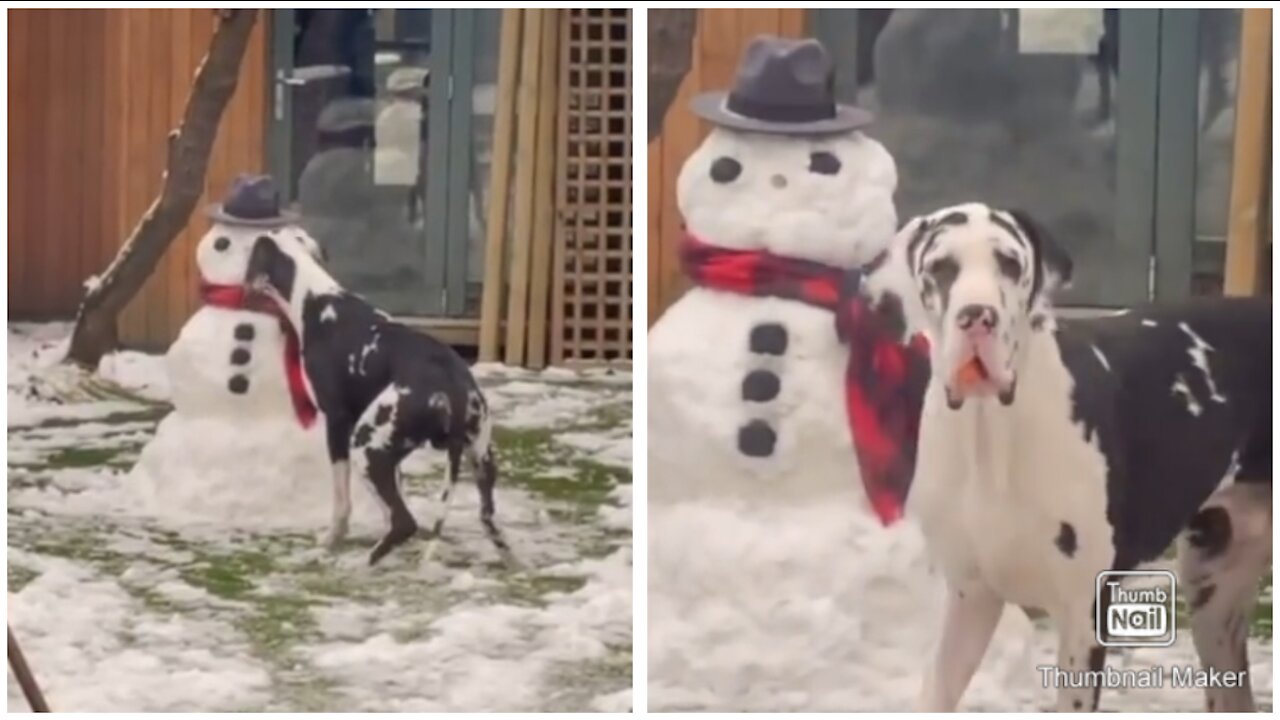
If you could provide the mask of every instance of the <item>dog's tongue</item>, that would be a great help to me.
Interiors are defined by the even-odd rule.
[[[990,376],[979,356],[975,355],[958,367],[955,373],[952,384],[957,390],[963,390],[967,388],[989,380]]]

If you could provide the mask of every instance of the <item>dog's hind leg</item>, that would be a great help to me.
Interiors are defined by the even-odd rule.
[[[993,635],[1003,610],[1004,602],[987,588],[976,585],[960,590],[948,582],[944,622],[940,639],[932,664],[926,672],[919,712],[949,712],[954,710],[982,659]]]
[[[371,552],[369,563],[374,564],[396,547],[414,536],[418,527],[403,498],[398,477],[398,465],[415,444],[407,441],[400,426],[413,421],[404,410],[412,401],[411,396],[391,385],[377,396],[357,421],[352,437],[353,459],[358,460],[358,470],[370,484],[376,498],[382,505],[388,531]]]
[[[465,434],[467,456],[474,471],[480,500],[480,521],[491,541],[508,562],[514,562],[510,555],[510,548],[503,534],[494,521],[495,508],[494,495],[497,474],[492,442],[492,423],[486,403],[478,390],[473,389],[468,395]]]
[[[1212,495],[1193,518],[1178,544],[1179,576],[1190,612],[1193,638],[1203,668],[1232,673],[1240,680],[1236,687],[1206,687],[1206,707],[1207,711],[1230,712],[1253,711],[1254,703],[1248,674],[1247,635],[1261,577],[1270,564],[1272,530],[1271,487],[1269,483],[1238,482]]]
[[[452,442],[447,449],[448,465],[448,481],[440,494],[440,513],[433,525],[431,533],[432,539],[438,539],[442,532],[443,527],[452,499],[453,490],[458,480],[462,449]]]

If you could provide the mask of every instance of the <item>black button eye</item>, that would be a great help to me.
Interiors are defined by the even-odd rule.
[[[732,182],[738,178],[742,170],[742,166],[736,159],[725,156],[716,159],[712,164],[710,170],[710,177],[717,183],[723,184]]]
[[[226,237],[218,237],[213,244],[214,249],[219,252],[222,252],[228,249],[230,245],[230,240]]]
[[[838,174],[842,166],[840,161],[834,154],[823,151],[811,153],[810,160],[809,171],[816,174],[829,175],[834,175]]]

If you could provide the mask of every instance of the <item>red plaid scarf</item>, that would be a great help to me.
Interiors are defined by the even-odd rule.
[[[714,246],[686,233],[681,249],[682,269],[700,287],[753,296],[769,296],[793,300],[834,312],[835,330],[850,350],[845,375],[845,397],[848,422],[863,481],[872,508],[885,526],[901,518],[915,463],[920,415],[929,373],[928,344],[921,334],[907,339],[900,309],[882,302],[874,307],[861,290],[862,273],[760,251],[735,250]]]
[[[303,373],[299,337],[286,316],[274,302],[262,297],[248,294],[241,285],[220,285],[201,283],[200,290],[201,299],[205,304],[218,307],[256,312],[273,316],[277,318],[285,338],[284,361],[286,377],[295,414],[302,427],[307,428],[313,424],[317,416],[317,410],[306,388]]]

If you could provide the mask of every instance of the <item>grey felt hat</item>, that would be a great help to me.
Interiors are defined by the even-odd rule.
[[[280,192],[271,176],[242,174],[235,178],[224,202],[209,206],[206,213],[215,222],[229,225],[270,228],[282,227],[298,222],[298,214],[280,208]]]
[[[691,108],[695,114],[717,125],[739,130],[778,134],[803,135],[820,135],[844,132],[868,125],[874,119],[870,112],[857,107],[836,103],[834,96],[834,65],[822,44],[812,39],[797,40],[761,35],[753,40],[744,52],[731,90],[702,93],[693,99]]]

